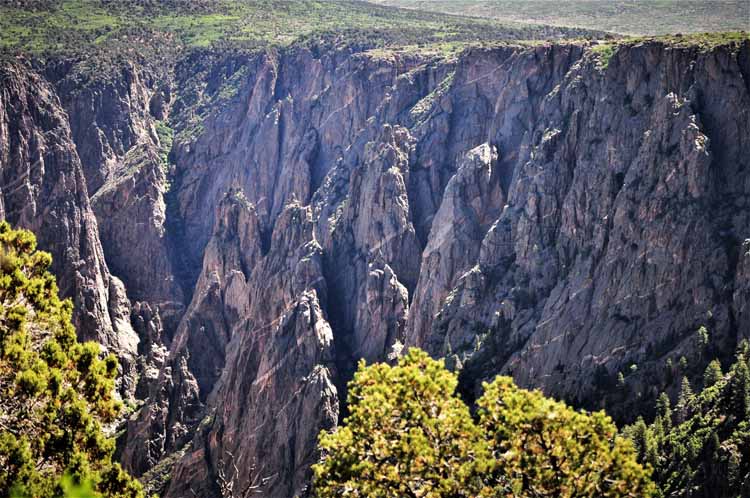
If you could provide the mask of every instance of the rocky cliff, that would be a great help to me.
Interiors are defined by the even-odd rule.
[[[53,256],[52,270],[57,274],[62,295],[73,299],[75,306],[74,323],[82,338],[98,340],[104,348],[118,353],[122,363],[124,390],[131,391],[137,354],[138,337],[130,324],[130,305],[122,281],[110,273],[100,241],[98,224],[91,205],[83,169],[71,132],[70,122],[54,88],[47,80],[21,63],[5,62],[0,67],[0,198],[0,215],[15,225],[30,229],[37,233],[40,246],[50,251]]]
[[[309,489],[309,466],[316,458],[316,433],[334,426],[345,411],[346,384],[358,360],[385,361],[405,346],[420,346],[461,372],[461,391],[470,401],[484,381],[502,372],[584,407],[604,407],[625,421],[670,385],[672,375],[700,372],[711,355],[729,355],[740,338],[750,336],[750,41],[706,47],[652,41],[620,44],[613,54],[584,43],[467,49],[458,56],[311,43],[247,54],[202,53],[187,57],[167,71],[125,59],[106,77],[83,75],[79,63],[7,61],[0,71],[0,162],[3,217],[41,233],[41,244],[53,252],[63,291],[74,299],[82,336],[96,338],[125,359],[123,395],[142,400],[122,441],[122,459],[129,469],[166,488],[166,496],[242,496],[254,489],[269,497],[303,496]]]

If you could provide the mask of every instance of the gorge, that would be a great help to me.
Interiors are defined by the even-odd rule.
[[[667,361],[688,378],[699,376],[712,357],[730,358],[741,339],[750,339],[750,40],[745,36],[703,44],[676,39],[549,41],[473,45],[456,52],[378,47],[329,37],[249,51],[209,48],[184,53],[165,66],[158,57],[117,56],[92,71],[85,58],[6,56],[0,63],[0,217],[38,233],[41,247],[51,252],[62,294],[75,300],[74,320],[81,337],[98,341],[121,360],[120,394],[132,408],[117,442],[123,466],[167,496],[222,496],[220,484],[242,489],[261,483],[267,497],[304,496],[308,491],[318,431],[336,426],[345,412],[346,386],[359,360],[386,361],[417,345],[459,372],[461,396],[470,401],[479,397],[482,382],[502,373],[581,408],[603,409],[627,424],[652,407],[660,391],[679,389],[664,371]],[[697,334],[702,326],[711,333],[706,346]]]

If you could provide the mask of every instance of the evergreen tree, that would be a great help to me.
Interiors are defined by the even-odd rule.
[[[679,360],[679,367],[682,372],[683,372],[687,371],[688,367],[688,362],[686,357],[682,356]]]
[[[730,405],[729,410],[730,413],[740,419],[747,418],[750,413],[750,372],[745,354],[739,353],[736,361],[732,368],[732,373],[729,388],[731,393],[729,400]]]
[[[694,398],[693,392],[687,377],[683,377],[677,403],[675,407],[677,413],[678,423],[682,423],[689,417],[692,403]]]
[[[710,341],[710,338],[708,330],[705,326],[701,326],[697,332],[698,343],[701,349],[701,353],[707,347]]]
[[[431,359],[426,353],[412,348],[393,368],[383,363],[366,367],[362,361],[349,389],[350,411],[343,427],[332,433],[321,433],[320,446],[326,457],[313,468],[316,480],[315,488],[319,497],[353,496],[379,498],[394,497],[476,497],[477,484],[471,480],[475,462],[483,459],[486,452],[481,444],[479,431],[472,420],[467,406],[455,396],[457,376],[445,369],[442,362]]]
[[[617,379],[617,386],[621,388],[624,388],[626,383],[625,380],[625,378],[622,372],[618,372]]]
[[[649,428],[642,417],[639,417],[635,424],[631,426],[630,430],[627,434],[633,442],[638,456],[638,460],[652,466],[656,465],[657,451],[654,434]]]
[[[710,387],[716,384],[723,376],[720,362],[717,360],[712,360],[708,365],[704,373],[703,382],[704,388]]]
[[[750,495],[750,418],[747,409],[747,348],[744,344],[739,347],[735,363],[726,375],[722,375],[718,362],[712,362],[704,376],[704,389],[694,394],[688,382],[684,379],[675,409],[677,416],[674,425],[667,423],[671,418],[669,399],[664,392],[658,398],[654,423],[644,428],[640,421],[622,430],[640,449],[652,445],[654,454],[650,455],[648,450],[639,452],[640,460],[654,466],[654,479],[659,486],[662,496],[673,498],[736,498]]]
[[[590,413],[575,411],[563,403],[545,397],[538,391],[529,391],[517,388],[510,377],[498,377],[494,382],[485,385],[485,392],[478,402],[480,428],[489,440],[491,477],[481,496],[492,497],[501,496],[530,497],[553,496],[563,498],[584,496],[611,497],[644,497],[653,495],[654,488],[648,476],[651,473],[636,463],[636,454],[631,442],[618,435],[616,426],[603,411]]]
[[[72,306],[70,300],[60,301],[54,277],[47,271],[51,261],[50,254],[36,250],[36,238],[28,231],[11,229],[7,222],[0,222],[0,373],[0,497],[41,498],[62,496],[67,478],[73,484],[92,483],[99,496],[126,498],[143,496],[140,485],[110,460],[115,445],[102,433],[102,424],[112,422],[120,410],[120,404],[113,397],[117,363],[113,355],[102,359],[99,346],[93,343],[78,344],[71,320]]]
[[[485,384],[485,392],[478,402],[478,422],[471,417],[468,407],[455,395],[457,376],[446,370],[442,362],[430,359],[426,353],[413,349],[393,367],[381,363],[367,367],[362,362],[350,386],[350,415],[335,432],[321,434],[320,443],[324,458],[314,467],[316,495],[321,498],[348,496],[381,498],[421,497],[430,498],[491,497],[502,496],[524,498],[545,496],[647,497],[655,490],[646,470],[636,462],[636,454],[631,443],[618,435],[614,423],[602,412],[590,413],[578,412],[559,402],[545,398],[540,392],[518,389],[508,377],[499,377],[491,384]]]
[[[660,417],[665,429],[667,430],[671,429],[673,420],[672,419],[671,403],[668,394],[662,391],[657,401],[657,416]]]

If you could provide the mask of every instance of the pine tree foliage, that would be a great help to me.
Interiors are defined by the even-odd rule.
[[[658,398],[655,422],[648,426],[641,420],[623,430],[634,442],[638,450],[639,460],[654,467],[654,479],[659,485],[662,496],[674,498],[736,498],[750,496],[750,370],[750,347],[744,342],[738,349],[735,361],[726,375],[722,374],[720,364],[713,361],[706,370],[703,389],[695,394],[684,379],[674,413],[669,408],[669,397],[664,393]]]
[[[47,271],[52,259],[48,253],[36,250],[36,241],[33,233],[23,230],[12,230],[6,222],[0,222],[0,380],[0,498],[41,498],[63,496],[66,483],[77,486],[83,483],[92,483],[98,496],[121,498],[142,497],[141,486],[110,459],[115,445],[102,431],[102,425],[113,421],[121,409],[120,404],[114,397],[114,383],[118,365],[114,356],[101,357],[100,347],[93,343],[78,343],[71,321],[72,305],[69,300],[60,300],[55,278]]]
[[[602,411],[590,413],[573,410],[564,403],[543,396],[541,392],[518,389],[510,377],[498,377],[495,381],[484,386],[484,395],[478,400],[480,429],[489,440],[491,473],[486,476],[482,496],[491,497],[598,497],[603,498],[651,496],[655,490],[646,470],[637,462],[632,443],[620,436],[612,419]]]
[[[382,363],[366,367],[362,361],[349,388],[350,413],[344,426],[332,433],[321,433],[320,447],[328,456],[313,468],[317,479],[316,486],[319,497],[349,496],[378,498],[395,497],[474,497],[477,485],[469,485],[476,460],[485,460],[486,450],[479,442],[480,435],[466,405],[454,395],[457,385],[457,377],[445,369],[442,363],[431,359],[424,353],[412,348],[394,368]]]
[[[518,389],[508,377],[498,377],[492,384],[484,384],[485,392],[478,402],[478,415],[473,419],[467,406],[456,396],[457,376],[445,369],[443,362],[434,360],[421,350],[413,349],[393,367],[383,364],[365,366],[363,362],[350,385],[350,414],[342,427],[331,433],[323,432],[319,438],[324,457],[314,468],[316,496],[323,498],[344,496],[385,498],[416,497],[432,498],[455,497],[529,497],[553,496],[563,498],[585,496],[616,497],[648,497],[655,491],[646,469],[637,463],[633,444],[618,435],[614,423],[602,412],[592,414],[574,411],[562,403],[545,398],[540,392]]]
[[[709,363],[704,373],[703,380],[704,388],[713,386],[720,380],[723,378],[723,373],[721,369],[721,365],[718,360],[714,360]]]
[[[678,423],[684,422],[690,415],[695,398],[689,381],[687,377],[683,377],[677,403],[675,407],[678,421]]]

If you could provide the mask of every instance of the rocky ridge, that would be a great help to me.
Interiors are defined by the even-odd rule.
[[[686,356],[700,373],[706,352],[728,356],[748,330],[750,202],[750,41],[707,49],[654,42],[622,44],[609,60],[582,44],[470,48],[456,58],[349,47],[298,46],[239,57],[216,57],[204,70],[185,77],[178,66],[167,81],[147,66],[125,65],[116,77],[82,85],[65,66],[39,70],[21,62],[2,63],[0,119],[3,217],[43,234],[41,244],[53,252],[63,292],[74,299],[83,337],[96,338],[126,360],[123,394],[145,403],[130,419],[122,446],[123,463],[139,476],[165,461],[176,460],[166,496],[240,496],[256,488],[271,497],[303,496],[309,489],[309,464],[316,459],[315,434],[336,424],[345,409],[345,385],[359,359],[381,362],[404,346],[420,346],[461,372],[461,392],[471,400],[485,380],[501,372],[582,406],[603,407],[622,418],[669,385],[663,364]],[[178,131],[168,157],[162,129],[166,122]],[[695,332],[703,325],[711,332],[708,344],[700,343]],[[193,102],[208,102],[197,124]]]

